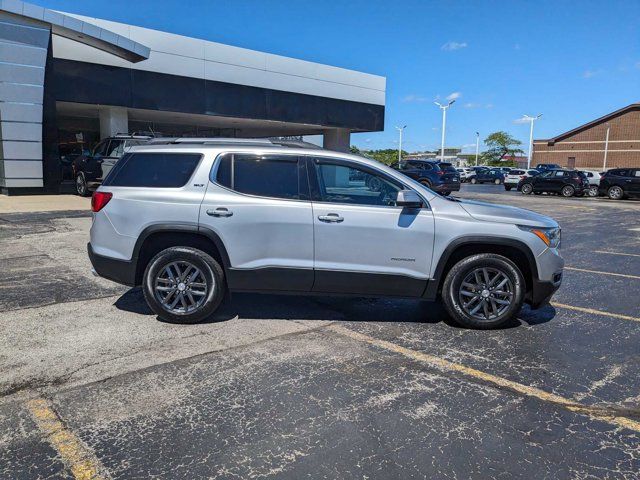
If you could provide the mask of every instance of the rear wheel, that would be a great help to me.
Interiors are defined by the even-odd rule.
[[[526,195],[528,195],[532,193],[533,191],[533,185],[529,183],[524,183],[521,188],[521,192]]]
[[[432,188],[432,185],[430,181],[426,179],[423,179],[419,181],[421,184],[430,189]]]
[[[619,200],[623,198],[624,194],[624,192],[622,188],[618,186],[612,186],[608,189],[607,194],[609,198],[615,200]]]
[[[566,185],[562,188],[561,193],[563,197],[571,197],[575,194],[575,190],[573,186],[567,185]]]
[[[468,181],[472,184],[476,184],[477,183],[477,179],[474,177],[473,177]]]
[[[505,189],[506,191],[510,191],[512,188],[512,186],[508,185],[505,184]]]
[[[496,178],[494,181],[494,184],[499,185],[501,183],[500,179]]]
[[[163,320],[174,323],[183,323],[190,324],[200,322],[213,314],[220,304],[224,297],[225,287],[223,269],[214,258],[202,251],[191,247],[171,247],[160,252],[150,261],[145,270],[143,280],[143,292],[146,300],[152,310]]]
[[[76,186],[76,191],[79,196],[84,197],[88,196],[90,192],[83,172],[80,172],[76,177],[75,188]]]
[[[587,192],[588,196],[591,197],[597,197],[598,195],[598,186],[593,185],[595,186],[590,186]]]
[[[451,192],[449,191],[445,191],[440,193],[442,194],[440,195],[446,196],[450,195]]]
[[[524,300],[525,286],[523,275],[517,266],[510,260],[500,255],[488,253],[473,255],[458,262],[448,273],[443,284],[442,297],[446,310],[455,321],[466,327],[485,329],[496,328],[513,319],[520,309]]]

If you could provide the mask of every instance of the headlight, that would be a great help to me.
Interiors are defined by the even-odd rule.
[[[530,232],[537,236],[550,248],[559,248],[561,241],[561,227],[540,227],[518,226],[521,230]]]

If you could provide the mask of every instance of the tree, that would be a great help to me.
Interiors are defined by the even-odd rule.
[[[515,156],[518,154],[524,154],[523,150],[517,147],[523,143],[516,139],[506,132],[502,131],[498,131],[491,134],[484,140],[484,144],[489,148],[482,155],[483,161],[488,165],[505,165],[505,163],[500,160],[505,156]]]
[[[350,153],[359,155],[376,160],[387,165],[390,165],[398,161],[398,149],[368,150],[361,150],[357,147],[352,145],[350,148]],[[402,152],[402,156],[405,156],[409,153],[403,150]]]

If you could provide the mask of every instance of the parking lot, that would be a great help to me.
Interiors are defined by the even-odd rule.
[[[160,323],[145,304],[141,293],[92,276],[85,249],[91,220],[88,210],[0,213],[0,478],[363,478],[638,478],[640,459],[640,201],[524,195],[493,185],[463,185],[459,197],[515,205],[554,217],[563,227],[562,250],[567,265],[562,286],[550,306],[534,311],[524,308],[515,324],[497,331],[466,330],[451,323],[439,304],[412,301],[235,294],[209,322],[188,326]]]

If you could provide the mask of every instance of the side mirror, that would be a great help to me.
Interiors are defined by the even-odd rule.
[[[396,204],[398,206],[408,208],[420,208],[424,205],[421,198],[414,190],[402,190],[397,193]]]

